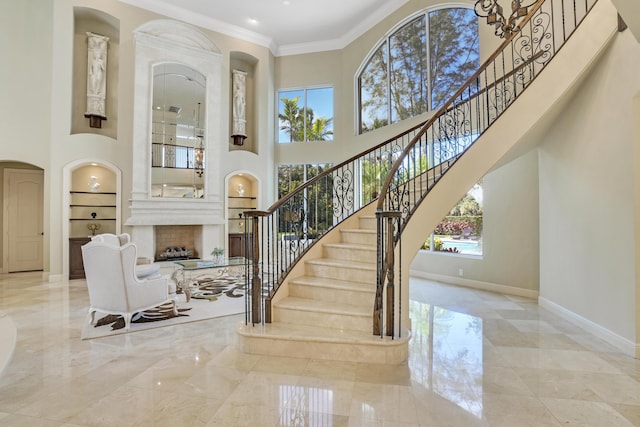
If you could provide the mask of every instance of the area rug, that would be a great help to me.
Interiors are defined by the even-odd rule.
[[[87,313],[81,336],[83,340],[103,337],[162,327],[243,313],[245,308],[244,289],[244,279],[236,276],[214,276],[202,275],[193,279],[190,302],[186,302],[186,297],[184,293],[178,294],[178,300],[177,304],[178,316],[174,315],[171,304],[165,304],[134,314],[129,331],[125,330],[124,318],[119,315],[107,315],[103,313],[97,312],[95,325],[90,324],[91,316]]]

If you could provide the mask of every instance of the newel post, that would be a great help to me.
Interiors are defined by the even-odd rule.
[[[373,321],[373,334],[382,336],[385,335],[394,337],[395,310],[395,243],[394,234],[395,228],[394,224],[401,216],[401,212],[397,211],[380,211],[376,211],[377,225],[377,275],[376,294]],[[383,316],[385,325],[383,331]]]

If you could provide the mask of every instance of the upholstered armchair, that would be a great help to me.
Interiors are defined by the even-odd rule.
[[[160,275],[160,269],[158,264],[153,264],[151,260],[146,258],[138,258],[136,260],[136,265],[135,269],[138,279],[142,279]],[[114,246],[121,246],[131,242],[130,234],[126,233],[118,234],[118,235],[110,233],[103,233],[91,237],[92,241],[96,241],[108,244]]]
[[[157,275],[141,279],[136,274],[137,249],[133,243],[126,243],[122,245],[115,245],[113,240],[108,243],[103,239],[93,239],[88,243],[82,246],[82,253],[90,301],[91,324],[95,324],[95,312],[99,311],[105,313],[122,315],[125,320],[125,330],[129,329],[133,314],[152,308],[164,303],[172,302],[174,314],[178,315],[176,306],[175,289],[175,284],[169,281],[167,276]]]

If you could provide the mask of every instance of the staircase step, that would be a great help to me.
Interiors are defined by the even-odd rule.
[[[341,330],[325,327],[279,323],[248,325],[242,324],[238,326],[236,330],[238,338],[236,344],[240,351],[251,354],[281,356],[315,359],[386,364],[401,364],[406,362],[408,354],[409,331],[403,331],[402,338],[392,340],[388,337],[383,338],[372,335],[371,330],[365,332],[346,330]]]
[[[375,246],[377,242],[377,236],[376,229],[341,229],[341,241],[344,243],[351,243],[368,245]]]
[[[375,284],[369,284],[308,276],[303,276],[289,281],[289,295],[293,297],[312,299],[335,303],[340,302],[349,304],[369,307],[373,306],[375,295]]]
[[[375,286],[376,280],[376,267],[375,263],[366,263],[328,258],[320,258],[305,261],[305,265],[306,275],[331,279],[341,280],[371,284]]]
[[[368,245],[349,243],[328,243],[323,245],[323,250],[325,257],[329,258],[361,262],[370,263],[376,263],[376,247]]]
[[[359,229],[377,230],[377,224],[375,215],[362,215],[358,217],[359,221]]]
[[[366,332],[372,330],[372,305],[368,307],[359,306],[342,303],[336,303],[293,297],[286,297],[273,305],[273,322],[289,323],[299,325],[321,326],[338,329],[356,330]]]

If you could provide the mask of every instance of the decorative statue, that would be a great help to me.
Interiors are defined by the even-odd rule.
[[[243,184],[239,183],[241,184],[238,184],[237,191],[238,196],[242,197],[243,196],[245,191],[243,187]]]
[[[244,141],[247,137],[246,132],[246,119],[245,115],[246,107],[246,77],[247,73],[239,70],[233,70],[233,81],[232,85],[233,89],[233,103],[232,107],[233,119],[233,129],[232,136],[236,145],[243,145]]]
[[[87,70],[87,109],[84,116],[90,119],[90,127],[101,128],[101,120],[106,120],[105,106],[106,94],[107,66],[107,47],[108,37],[103,36],[89,32],[87,32],[88,41]]]

